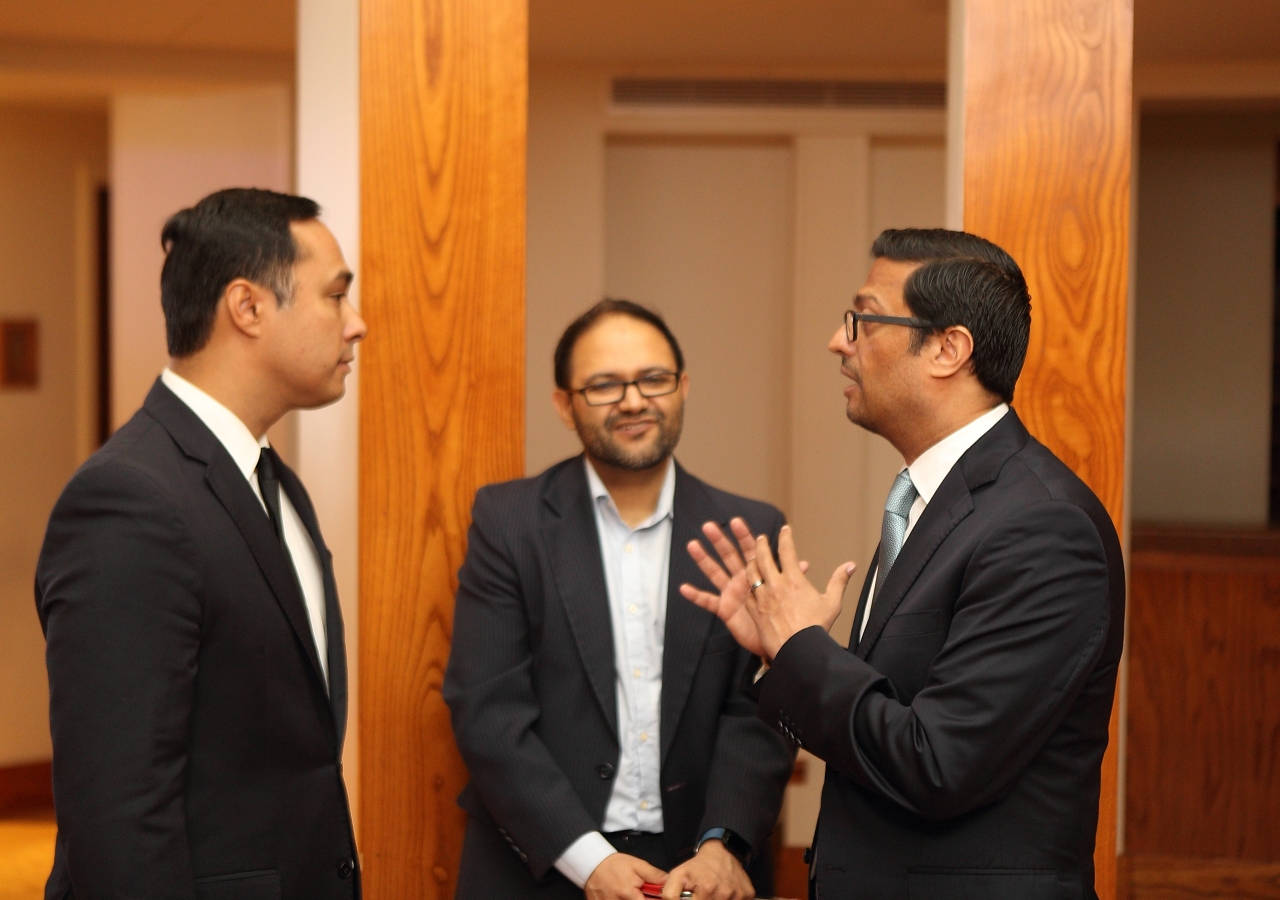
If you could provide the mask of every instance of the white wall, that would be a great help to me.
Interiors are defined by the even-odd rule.
[[[0,390],[0,679],[0,767],[50,758],[51,753],[43,640],[33,599],[34,571],[49,511],[82,457],[77,441],[78,346],[77,284],[85,233],[93,235],[93,191],[106,175],[106,117],[98,113],[0,107],[0,267],[6,274],[6,286],[0,297],[0,318],[35,318],[39,324],[39,386],[33,390]]]
[[[168,360],[159,294],[159,275],[164,258],[159,235],[167,217],[216,190],[228,187],[257,187],[288,191],[292,183],[292,96],[287,86],[267,86],[206,93],[118,96],[112,101],[110,137],[112,201],[112,421],[115,428],[127,421],[140,406],[151,385]]]
[[[1271,427],[1271,377],[1277,153],[1280,124],[1276,117],[1182,115],[1143,117],[1139,166],[1132,472],[1132,513],[1134,520],[1261,526],[1267,524]]]
[[[333,231],[356,277],[351,290],[351,300],[358,308],[360,284],[359,159],[359,0],[300,0],[298,11],[297,192],[322,204],[322,220]],[[297,469],[311,496],[332,557],[345,626],[350,703],[343,763],[353,816],[359,811],[358,720],[358,382],[360,349],[348,380],[346,398],[324,409],[299,414],[297,425]]]

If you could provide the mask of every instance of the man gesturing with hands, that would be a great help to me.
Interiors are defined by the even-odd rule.
[[[764,660],[753,681],[762,720],[828,763],[820,816],[810,856],[810,896],[954,900],[1095,898],[1093,862],[1103,755],[1123,638],[1124,572],[1117,532],[1099,500],[1066,466],[1029,434],[1010,406],[1029,340],[1030,298],[1019,266],[998,247],[973,235],[941,229],[885,231],[873,245],[874,265],[828,348],[840,358],[849,420],[886,438],[903,456],[904,466],[888,492],[879,547],[863,585],[848,649],[828,637],[854,566],[843,563],[821,595],[807,580],[789,528],[780,529],[776,567],[765,538],[754,538],[741,520],[731,522],[732,538],[713,523],[703,527],[721,561],[691,542],[688,550],[718,594],[683,584],[683,596],[720,617],[739,642]]]

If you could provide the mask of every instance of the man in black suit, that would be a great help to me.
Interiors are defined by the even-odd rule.
[[[681,600],[675,588],[699,573],[682,548],[703,521],[738,517],[775,536],[784,519],[774,507],[719,491],[688,474],[672,457],[681,432],[688,380],[678,342],[660,317],[635,303],[605,300],[570,325],[555,350],[556,411],[581,438],[585,452],[532,478],[486,487],[476,494],[467,556],[460,573],[451,654],[444,684],[457,742],[473,779],[458,800],[469,816],[456,895],[463,900],[588,897],[592,900],[641,900],[642,883],[665,883],[661,896],[673,900],[689,889],[700,900],[748,900],[755,892],[743,866],[766,851],[793,759],[784,741],[758,720],[755,702],[739,689],[751,657],[714,616]]]
[[[884,232],[874,244],[874,268],[830,346],[849,380],[847,414],[853,422],[888,439],[906,461],[888,496],[879,549],[863,588],[847,651],[828,636],[853,566],[844,563],[821,596],[802,575],[790,529],[779,535],[779,566],[741,522],[731,523],[738,547],[712,523],[706,529],[728,571],[695,545],[689,547],[719,595],[686,586],[683,595],[724,618],[737,638],[768,663],[756,682],[762,718],[829,764],[809,874],[817,898],[1093,898],[1100,771],[1123,639],[1124,573],[1117,533],[1097,497],[1025,428],[1009,406],[1029,341],[1030,299],[1018,265],[998,247],[972,235],[941,230]]]
[[[341,765],[348,699],[343,628],[331,563],[307,492],[267,443],[266,430],[289,411],[337,401],[365,325],[346,299],[352,275],[312,200],[265,191],[226,189],[172,216],[163,229],[162,299],[171,361],[136,414],[74,475],[51,515],[36,575],[36,602],[46,637],[58,838],[46,898],[197,898],[201,900],[336,900],[360,897],[359,873]]]

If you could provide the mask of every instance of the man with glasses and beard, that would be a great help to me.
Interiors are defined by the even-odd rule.
[[[757,717],[756,704],[740,690],[751,656],[715,616],[681,599],[677,588],[687,581],[710,587],[682,547],[698,537],[701,523],[740,517],[775,541],[784,520],[777,508],[715,489],[682,470],[672,456],[680,437],[689,382],[679,344],[660,316],[633,302],[606,299],[572,322],[555,349],[555,410],[582,441],[584,453],[531,478],[485,487],[476,495],[467,556],[460,572],[451,654],[444,685],[458,745],[473,779],[458,800],[468,816],[457,898],[590,898],[594,900],[641,900],[643,884],[661,884],[668,900],[690,890],[698,900],[747,900],[772,886],[752,883],[746,870],[767,861],[768,843],[793,761],[785,742]]]

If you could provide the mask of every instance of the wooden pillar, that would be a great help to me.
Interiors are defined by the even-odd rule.
[[[1017,388],[1016,407],[1030,431],[1078,473],[1102,499],[1122,534],[1125,454],[1126,335],[1129,279],[1132,100],[1132,1],[1122,0],[963,0],[963,220],[965,229],[994,241],[1012,254],[1027,274],[1034,309],[1030,353]],[[1110,746],[1103,764],[1102,799],[1095,857],[1098,893],[1103,900],[1116,898],[1118,703],[1112,714]]]
[[[367,896],[385,900],[453,897],[465,818],[454,801],[468,778],[453,741],[441,688],[452,632],[453,599],[474,492],[481,484],[520,476],[523,470],[526,103],[527,99],[527,0],[363,0],[361,7],[361,167],[363,313],[371,331],[362,352],[360,430],[360,836]]]

